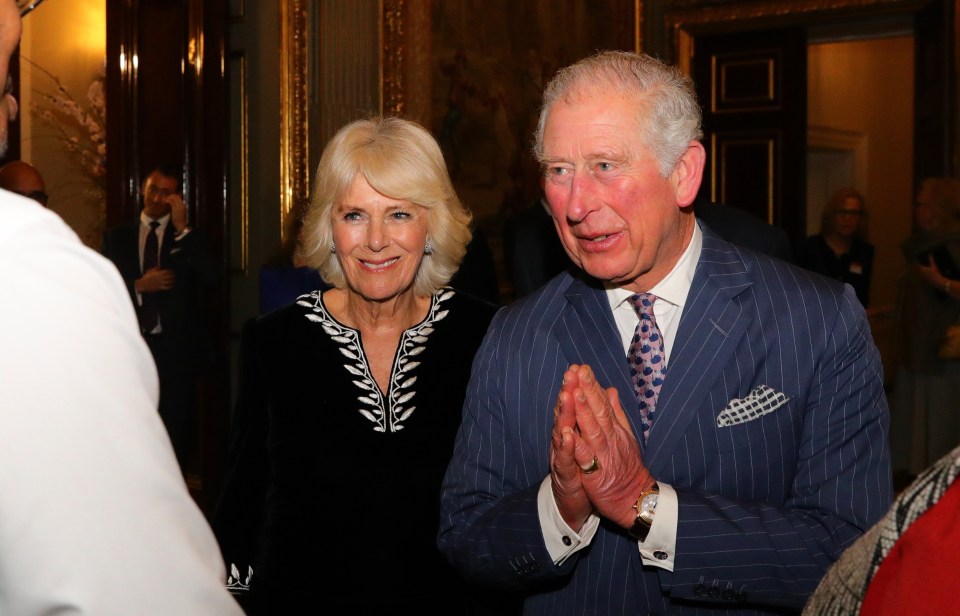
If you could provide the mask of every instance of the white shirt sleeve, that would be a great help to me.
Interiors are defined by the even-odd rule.
[[[639,543],[640,554],[644,564],[662,568],[672,572],[676,553],[676,541],[679,512],[676,491],[669,485],[658,481],[659,494],[657,500],[656,510],[650,530],[645,540]]]
[[[0,549],[0,614],[60,613],[102,615],[209,615],[240,616],[242,612],[224,588],[225,574],[219,550],[208,524],[189,495],[157,411],[158,381],[152,359],[139,333],[136,318],[121,278],[110,262],[84,246],[58,216],[36,204],[0,190],[0,384]]]
[[[591,514],[581,529],[579,533],[574,532],[563,519],[556,504],[551,485],[551,479],[548,475],[541,484],[538,494],[538,514],[547,550],[555,564],[559,565],[571,555],[589,545],[599,525],[599,517],[595,514]]]

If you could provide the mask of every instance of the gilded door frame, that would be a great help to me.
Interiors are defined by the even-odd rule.
[[[664,14],[665,52],[667,60],[675,63],[689,74],[691,60],[693,53],[693,37],[698,32],[752,28],[769,26],[774,27],[800,24],[815,20],[821,21],[825,18],[877,14],[893,12],[912,12],[929,2],[922,0],[766,0],[760,2],[734,2],[721,5],[707,0],[685,0],[671,3],[684,8],[667,9]]]
[[[282,234],[289,228],[284,222],[289,214],[305,204],[300,202],[309,191],[309,147],[306,127],[308,120],[309,14],[310,0],[281,0],[280,99],[281,146],[280,151],[280,214]],[[430,83],[430,9],[432,0],[379,0],[380,30],[380,112],[384,114],[403,115],[424,123],[429,117],[429,91],[422,88],[407,88],[408,83]],[[635,49],[643,50],[644,0],[633,0]]]

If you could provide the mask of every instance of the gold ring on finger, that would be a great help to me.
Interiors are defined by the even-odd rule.
[[[584,474],[590,474],[595,472],[600,469],[600,464],[598,458],[594,456],[590,464],[586,467],[581,467],[581,472]]]

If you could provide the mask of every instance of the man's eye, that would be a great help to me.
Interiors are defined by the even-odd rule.
[[[601,162],[596,165],[597,170],[601,172],[607,172],[612,171],[614,167],[612,163],[606,162]]]
[[[547,170],[547,176],[560,177],[568,174],[570,170],[564,167],[549,167]]]

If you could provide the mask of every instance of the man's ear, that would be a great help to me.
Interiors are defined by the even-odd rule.
[[[688,145],[686,150],[671,172],[671,179],[673,183],[678,207],[685,207],[690,205],[696,198],[702,179],[706,156],[705,149],[699,141],[693,140]]]

